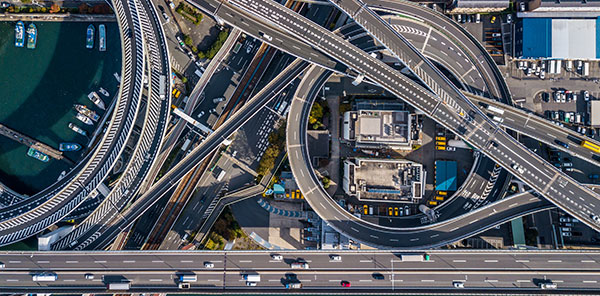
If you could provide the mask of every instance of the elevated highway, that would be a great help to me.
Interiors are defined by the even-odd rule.
[[[439,81],[431,76],[425,76],[428,83],[438,85],[434,90],[445,92],[442,99],[396,72],[381,62],[299,15],[276,3],[265,1],[239,0],[241,1],[220,2],[222,6],[236,6],[255,16],[254,21],[270,24],[286,31],[369,78],[392,93],[400,97],[438,122],[481,151],[559,207],[593,228],[600,228],[592,218],[596,213],[595,209],[600,203],[597,195],[554,167],[509,136],[453,87],[445,85],[445,81]],[[418,63],[419,68],[426,63]],[[418,75],[422,70],[415,69]],[[319,213],[320,209],[316,206],[315,210]]]
[[[32,197],[19,203],[3,208],[0,214],[0,245],[10,244],[36,234],[58,221],[79,205],[105,178],[125,146],[126,140],[130,134],[140,101],[144,59],[144,52],[136,7],[131,6],[132,2],[114,2],[113,6],[117,15],[123,50],[122,57],[123,64],[121,72],[123,76],[116,107],[106,132],[96,150],[85,159],[60,181]]]
[[[594,294],[600,287],[598,280],[600,265],[598,259],[600,255],[597,251],[542,251],[510,250],[505,251],[443,250],[422,252],[393,250],[385,251],[285,251],[277,253],[283,256],[282,261],[273,260],[269,251],[191,252],[165,251],[133,252],[8,252],[0,254],[0,261],[5,263],[6,267],[0,275],[0,293],[105,293],[107,282],[126,281],[132,286],[128,292],[199,292],[225,294],[234,293],[280,293],[285,290],[284,285],[290,282],[300,282],[303,286],[297,293],[389,294],[394,293],[426,294],[439,293],[464,294],[528,294],[541,292],[538,286],[540,282],[552,282],[557,284],[558,290],[542,292],[551,294],[555,293]],[[197,281],[191,283],[191,290],[178,290],[178,274],[193,274],[197,275]],[[43,271],[55,273],[58,280],[51,282],[32,282],[32,275]],[[247,287],[242,274],[259,274],[261,278],[256,287]],[[408,262],[402,258],[406,254],[421,255],[429,254],[429,260]],[[309,269],[292,269],[290,264],[299,260],[309,264]],[[460,291],[452,287],[455,281],[464,282],[465,289]],[[350,281],[351,287],[341,288],[340,281]],[[204,262],[213,262],[214,268],[204,268]],[[334,262],[330,255],[339,255],[342,259]],[[94,279],[85,279],[85,273],[94,274]]]

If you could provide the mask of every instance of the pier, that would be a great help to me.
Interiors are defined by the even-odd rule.
[[[1,124],[0,125],[0,134],[15,141],[27,146],[35,149],[51,157],[56,159],[61,160],[65,159],[62,152],[36,140],[29,137],[7,127]]]

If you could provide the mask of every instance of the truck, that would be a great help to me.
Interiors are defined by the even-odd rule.
[[[107,284],[107,289],[110,290],[129,290],[130,288],[130,283],[128,282],[113,282]]]
[[[401,257],[402,262],[417,262],[428,261],[429,259],[429,255],[427,254],[402,254]]]
[[[160,98],[164,100],[166,96],[166,86],[167,88],[166,76],[164,75],[160,75],[159,80],[159,94]]]
[[[181,145],[181,150],[183,151],[187,151],[187,149],[188,149],[191,142],[191,139],[186,139],[186,140],[182,146]]]
[[[182,282],[196,282],[197,280],[197,275],[195,274],[180,274],[179,277],[179,281]]]
[[[308,263],[304,262],[294,262],[290,265],[292,269],[308,269],[309,267]]]
[[[589,62],[585,62],[584,64],[583,71],[583,76],[589,76]]]
[[[260,274],[245,274],[241,277],[245,280],[249,282],[260,282],[261,278],[260,279]]]
[[[557,60],[556,70],[556,74],[561,74],[562,66],[562,60]]]
[[[361,75],[358,75],[356,79],[352,81],[352,84],[355,86],[357,86],[364,80],[365,76],[364,74],[359,74]]]
[[[200,78],[201,76],[202,78],[203,73],[204,72],[202,72],[198,69],[196,69],[194,73]]]
[[[57,278],[57,274],[45,272],[47,273],[43,273],[35,274],[32,276],[32,280],[38,282],[43,282],[56,281],[58,277]]]
[[[555,60],[551,60],[550,63],[549,70],[549,74],[554,74],[556,71],[556,62]]]

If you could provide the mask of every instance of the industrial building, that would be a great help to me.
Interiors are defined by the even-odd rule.
[[[395,149],[403,149],[407,150],[411,149],[411,142],[410,138],[411,124],[410,113],[406,111],[376,110],[361,110],[357,111],[349,111],[344,113],[343,130],[343,140],[354,143],[356,147],[365,148],[389,147]]]
[[[599,128],[600,126],[600,101],[598,100],[590,100],[592,101],[588,101],[589,115],[590,126],[594,128]]]
[[[344,169],[343,186],[344,190],[348,195],[355,196],[360,200],[366,200],[396,202],[402,201],[407,202],[418,202],[422,198],[424,191],[424,187],[425,173],[421,164],[406,160],[356,158],[355,160],[344,160]]]
[[[435,162],[435,183],[436,185],[435,190],[440,191],[456,191],[457,187],[457,165],[456,161],[447,161],[439,160]]]
[[[517,43],[516,56],[529,59],[547,58],[558,59],[579,59],[592,60],[600,58],[600,49],[599,26],[600,18],[546,18],[531,17],[522,19],[518,26],[516,31],[522,41]]]

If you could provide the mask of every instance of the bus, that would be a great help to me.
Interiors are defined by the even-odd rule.
[[[130,288],[130,283],[128,282],[113,282],[107,284],[107,289],[110,290],[129,290]]]
[[[493,106],[491,106],[491,105],[487,107],[488,110],[498,114],[504,114],[504,110],[500,108]]]
[[[41,273],[39,274],[34,274],[32,277],[32,281],[40,282],[55,281],[58,279],[57,275],[53,273]]]
[[[597,153],[600,153],[600,146],[597,145],[593,143],[586,140],[585,140],[581,142],[581,146],[590,150]]]
[[[159,95],[161,99],[165,99],[166,95],[166,86],[167,88],[166,76],[164,75],[160,75],[159,79]]]

